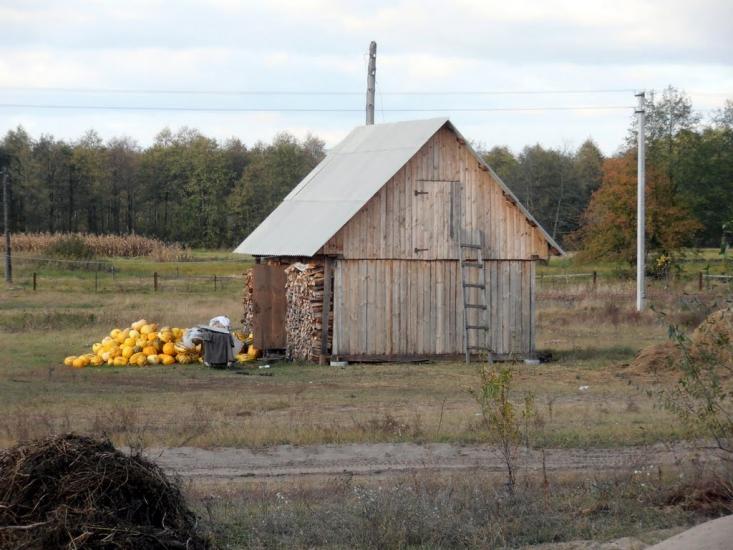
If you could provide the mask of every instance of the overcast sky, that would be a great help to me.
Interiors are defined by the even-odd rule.
[[[594,1],[590,0],[541,1],[505,0],[400,1],[272,0],[253,2],[228,0],[188,1],[124,0],[0,1],[0,132],[22,124],[35,138],[43,132],[73,140],[92,127],[105,138],[127,135],[148,146],[163,127],[192,126],[217,139],[235,136],[250,144],[286,130],[300,137],[312,132],[332,146],[355,125],[362,124],[368,41],[378,42],[376,122],[448,115],[466,137],[487,146],[506,144],[516,151],[528,144],[575,148],[591,135],[606,153],[614,152],[625,136],[633,110],[633,91],[582,94],[535,94],[437,95],[441,92],[661,89],[670,84],[686,91],[704,115],[733,96],[733,0]],[[346,112],[231,112],[77,109],[42,109],[31,105],[223,109],[354,109]],[[98,90],[348,92],[341,95],[214,95],[186,93],[109,93]],[[629,107],[621,109],[574,111],[465,111],[471,109],[562,107],[570,106]],[[394,95],[404,92],[428,92],[436,95]],[[428,109],[422,112],[395,109]]]

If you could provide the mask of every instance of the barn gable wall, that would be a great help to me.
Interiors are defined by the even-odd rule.
[[[484,232],[484,256],[493,259],[518,259],[547,258],[551,250],[541,231],[527,219],[511,198],[476,159],[471,151],[448,126],[444,126],[420,149],[416,155],[367,202],[357,214],[324,245],[321,253],[338,255],[348,259],[404,259],[419,260],[458,259],[459,231],[471,236],[476,229]]]

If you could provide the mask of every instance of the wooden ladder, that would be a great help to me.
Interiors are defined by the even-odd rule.
[[[488,345],[489,317],[488,307],[486,299],[486,280],[485,265],[483,257],[483,234],[479,231],[473,242],[459,242],[459,256],[463,301],[463,337],[466,363],[469,363],[472,351],[482,351],[487,353],[489,362],[492,360],[491,350]],[[479,319],[476,324],[469,324],[469,316],[468,311],[472,309],[479,310]],[[471,277],[467,276],[470,270],[478,269],[478,283],[471,282]],[[466,258],[466,251],[475,251],[476,259]],[[476,342],[472,346],[469,335],[476,333]],[[475,297],[475,302],[470,300],[472,293]],[[470,292],[475,288],[478,292]],[[483,339],[484,344],[480,345]]]

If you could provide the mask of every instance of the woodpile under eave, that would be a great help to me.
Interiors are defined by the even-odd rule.
[[[291,359],[310,361],[318,361],[321,354],[325,271],[323,263],[311,262],[306,264],[296,263],[286,269],[286,287],[287,309],[286,322],[287,354]],[[332,320],[332,312],[329,312],[328,349],[331,349]]]

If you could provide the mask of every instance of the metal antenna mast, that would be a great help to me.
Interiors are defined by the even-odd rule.
[[[638,135],[637,139],[638,151],[637,182],[637,281],[636,304],[637,311],[642,311],[645,306],[645,94],[643,91],[636,94],[638,101],[638,106],[636,112],[638,116]]]
[[[366,112],[366,125],[374,125],[375,96],[376,59],[376,51],[377,45],[375,41],[371,41],[369,48],[369,57],[367,81]]]

